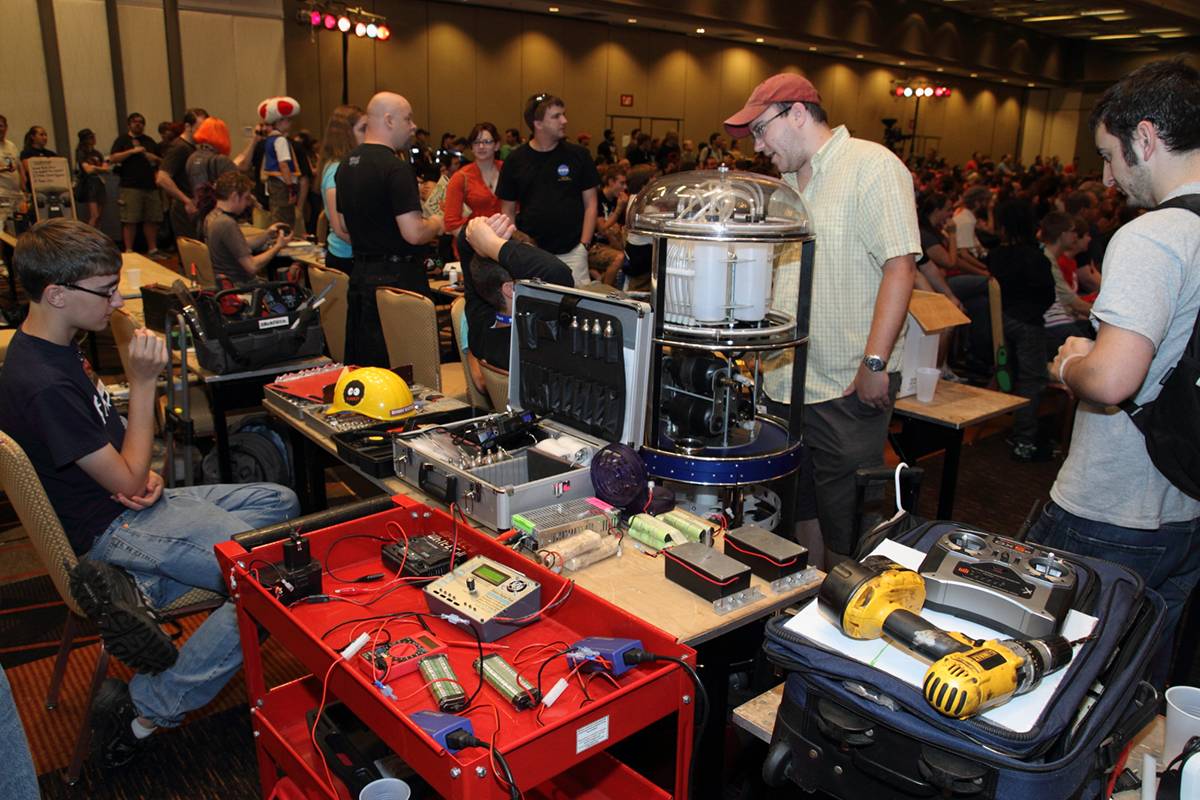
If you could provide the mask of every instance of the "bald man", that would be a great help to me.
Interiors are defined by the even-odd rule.
[[[348,293],[345,362],[359,366],[390,367],[375,297],[375,290],[384,285],[429,295],[424,266],[428,243],[445,232],[441,215],[423,217],[417,179],[410,165],[395,154],[407,145],[416,127],[409,102],[400,95],[385,92],[374,95],[367,108],[368,121],[365,142],[343,158],[336,175],[337,204],[354,248],[354,264]]]

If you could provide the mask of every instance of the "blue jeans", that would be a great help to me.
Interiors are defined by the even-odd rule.
[[[1146,586],[1162,596],[1166,604],[1163,634],[1151,667],[1150,678],[1159,691],[1163,690],[1169,668],[1175,629],[1184,606],[1200,575],[1200,519],[1165,524],[1154,530],[1131,529],[1078,517],[1066,511],[1051,501],[1046,504],[1038,521],[1029,534],[1028,541],[1046,547],[1117,562],[1134,570],[1144,579]]]
[[[14,701],[10,685],[0,666],[0,752],[5,754],[5,762],[0,768],[0,796],[8,800],[38,800],[41,796],[29,746]]]
[[[257,484],[199,486],[165,490],[159,501],[148,510],[124,512],[94,543],[86,557],[111,563],[130,572],[153,606],[162,608],[195,587],[227,595],[228,591],[215,559],[214,546],[238,533],[291,519],[300,512],[296,495],[285,486]],[[140,715],[162,726],[178,726],[187,712],[207,704],[242,665],[235,606],[229,601],[212,612],[184,644],[174,668],[155,676],[137,674],[130,682],[131,697]]]

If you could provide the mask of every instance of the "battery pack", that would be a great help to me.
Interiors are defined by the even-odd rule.
[[[688,542],[662,551],[665,563],[665,578],[708,600],[717,600],[749,588],[751,571],[749,567],[723,554],[696,542]]]
[[[754,574],[769,582],[802,571],[808,565],[808,549],[754,525],[747,525],[725,532],[725,554],[730,557],[750,567]]]

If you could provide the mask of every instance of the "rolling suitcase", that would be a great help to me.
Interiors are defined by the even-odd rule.
[[[1126,745],[1157,714],[1157,693],[1144,679],[1163,623],[1163,601],[1133,572],[1120,564],[1059,553],[1076,566],[1078,577],[1072,608],[1098,618],[1091,636],[1074,647],[1074,655],[1048,702],[1025,731],[1015,731],[980,717],[958,720],[939,714],[917,688],[879,669],[817,644],[803,633],[789,628],[782,616],[768,623],[764,648],[771,661],[789,672],[764,772],[767,783],[779,786],[788,780],[827,797],[880,800],[938,796],[1014,800],[1095,798],[1105,796],[1108,777]],[[962,530],[988,535],[954,523],[930,522],[900,536],[902,543],[926,553],[949,531]]]

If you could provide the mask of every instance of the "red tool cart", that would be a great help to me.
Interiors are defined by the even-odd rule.
[[[363,632],[376,635],[390,615],[429,611],[420,587],[397,581],[381,559],[381,546],[389,541],[435,534],[456,542],[469,556],[482,555],[540,582],[542,610],[561,600],[531,623],[483,648],[499,653],[531,683],[547,657],[588,636],[639,639],[645,652],[680,658],[695,667],[695,653],[656,628],[502,546],[449,515],[398,495],[391,509],[306,534],[312,557],[322,563],[325,593],[348,587],[369,590],[327,602],[300,601],[285,607],[259,579],[273,584],[272,564],[283,561],[283,541],[264,545],[249,552],[233,540],[217,546],[217,556],[237,604],[248,692],[264,797],[270,797],[282,771],[309,798],[351,798],[348,788],[335,776],[331,780],[319,751],[315,750],[305,714],[323,702],[339,700],[444,798],[508,798],[510,794],[485,748],[469,747],[451,754],[409,719],[413,712],[438,709],[423,677],[416,671],[390,682],[390,699],[355,660],[343,660],[339,652]],[[543,692],[567,677],[570,685],[549,709],[540,706],[520,711],[485,684],[466,715],[473,724],[475,737],[493,744],[507,762],[515,783],[527,800],[686,798],[696,690],[683,667],[665,660],[638,665],[612,679],[584,679],[563,656],[547,661],[540,677]],[[605,752],[606,748],[657,721],[677,713],[674,788],[670,794]],[[439,618],[423,617],[434,637],[449,645],[449,662],[469,696],[479,680],[471,665],[480,652],[474,635]],[[259,630],[271,633],[312,673],[308,677],[269,689],[265,684]],[[385,623],[392,639],[424,632],[410,617]],[[329,570],[343,581],[383,572],[387,577],[369,584],[342,583],[330,578]]]

